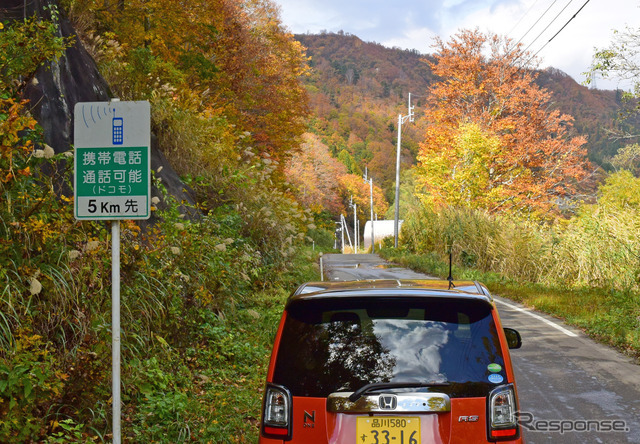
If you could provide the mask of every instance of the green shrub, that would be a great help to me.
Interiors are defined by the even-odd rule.
[[[49,435],[44,442],[46,444],[58,444],[81,443],[94,442],[95,440],[86,436],[83,432],[84,426],[83,424],[76,424],[73,419],[70,418],[54,422],[54,430],[56,430]]]
[[[34,435],[38,435],[46,425],[45,418],[52,404],[61,398],[65,381],[69,377],[62,370],[50,343],[45,342],[42,337],[26,330],[15,333],[15,347],[13,351],[0,356],[0,442],[25,442]]]
[[[307,232],[307,236],[311,239],[316,248],[319,248],[329,250],[333,249],[334,245],[334,233],[328,229],[316,228],[317,229],[312,229]]]

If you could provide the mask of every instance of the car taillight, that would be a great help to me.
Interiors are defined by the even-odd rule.
[[[511,384],[495,388],[490,394],[488,400],[488,413],[487,417],[488,425],[488,437],[490,441],[512,440],[519,437],[520,432],[517,420],[517,404],[514,386]]]
[[[267,384],[264,396],[262,418],[262,432],[264,436],[286,440],[291,439],[292,425],[292,405],[290,392],[285,387],[271,384]]]

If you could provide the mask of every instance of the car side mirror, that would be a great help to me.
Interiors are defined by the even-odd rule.
[[[522,345],[522,339],[520,334],[517,330],[510,328],[503,328],[509,349],[519,349]]]

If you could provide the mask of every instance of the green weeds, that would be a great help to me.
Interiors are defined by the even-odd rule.
[[[161,222],[144,234],[134,223],[122,223],[121,284],[123,413],[123,437],[130,442],[169,443],[193,441],[223,443],[255,441],[264,379],[272,342],[286,295],[301,282],[317,278],[314,253],[297,245],[287,254],[288,264],[273,265],[273,257],[240,233],[244,226],[239,215],[227,207],[224,218],[210,212],[194,223],[173,216],[178,204],[165,195],[169,210],[157,213]],[[32,249],[39,252],[20,262],[4,262],[0,329],[3,347],[0,353],[0,442],[97,442],[110,440],[110,263],[108,229],[97,224],[70,222],[64,244],[45,244],[44,237],[32,237]],[[69,221],[72,215],[59,211]]]

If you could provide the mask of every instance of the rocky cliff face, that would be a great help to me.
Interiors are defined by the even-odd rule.
[[[70,150],[73,142],[74,105],[78,102],[108,101],[113,97],[110,88],[100,73],[94,61],[76,37],[74,44],[66,50],[65,55],[58,60],[41,67],[24,89],[23,96],[30,101],[32,114],[44,131],[45,142],[53,148],[57,154]],[[156,139],[152,134],[151,159],[152,170],[157,171],[162,167],[161,172],[155,175],[161,178],[169,193],[180,201],[195,204],[194,194],[181,180],[161,151]],[[35,15],[45,18],[51,18],[48,11],[52,6],[58,8],[57,0],[31,0],[27,2],[20,0],[5,0],[0,10],[0,20],[18,20]],[[59,32],[62,37],[74,36],[75,32],[70,22],[61,15],[59,22]],[[185,209],[193,217],[197,212]],[[159,196],[158,190],[152,190],[152,195]]]

